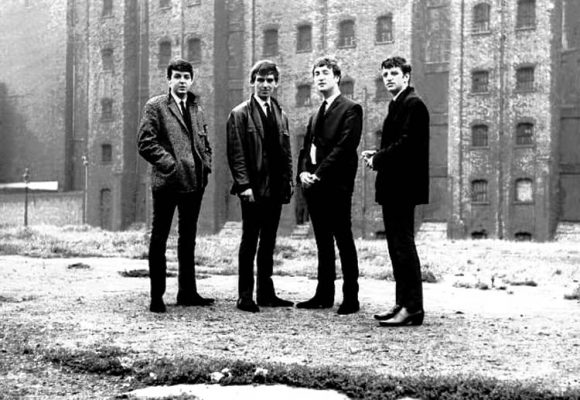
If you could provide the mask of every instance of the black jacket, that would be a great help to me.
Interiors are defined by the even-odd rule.
[[[408,87],[402,92],[394,103],[389,106],[389,113],[384,121],[380,148],[373,158],[373,169],[377,171],[376,186],[376,200],[378,204],[403,203],[416,205],[429,203],[429,114],[425,105],[412,87]]]
[[[191,117],[193,132],[189,133],[179,107],[169,92],[169,94],[153,97],[145,104],[138,132],[138,150],[140,155],[152,165],[152,191],[158,191],[193,192],[203,190],[207,183],[207,175],[211,172],[212,152],[207,134],[207,127],[202,109],[197,103],[195,95],[188,93],[187,107]]]
[[[316,166],[311,163],[310,153],[318,111],[313,114],[309,120],[303,146],[300,152],[298,163],[298,183],[300,173],[307,172],[316,174],[320,179],[320,184],[349,193],[353,192],[355,178],[358,166],[357,148],[360,142],[362,130],[362,121],[363,111],[360,105],[340,94],[332,103],[325,114],[324,130],[318,141],[316,156]]]
[[[249,100],[245,101],[234,108],[229,115],[227,123],[227,151],[228,161],[234,182],[231,190],[231,194],[238,194],[251,187],[254,194],[258,199],[264,196],[269,184],[269,171],[266,171],[265,156],[264,128],[262,124],[259,108],[260,106],[252,96]],[[272,109],[277,123],[282,160],[280,161],[282,181],[280,186],[282,191],[281,195],[282,203],[289,203],[293,191],[292,176],[292,158],[287,116],[275,99],[271,98]]]

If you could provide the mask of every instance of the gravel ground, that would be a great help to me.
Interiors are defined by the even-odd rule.
[[[166,299],[169,313],[160,315],[147,312],[149,279],[121,277],[121,271],[147,268],[146,261],[117,258],[41,259],[0,255],[0,392],[10,397],[35,398],[107,398],[123,392],[132,384],[129,380],[114,377],[72,373],[61,370],[24,349],[37,347],[91,350],[114,345],[128,352],[125,363],[162,357],[180,358],[221,357],[250,361],[292,363],[314,366],[333,366],[346,371],[364,371],[387,375],[471,376],[494,377],[502,380],[534,383],[551,390],[580,387],[580,303],[562,298],[570,288],[557,279],[542,282],[537,286],[511,286],[506,290],[486,290],[453,287],[451,278],[424,285],[426,320],[422,327],[390,329],[380,328],[371,315],[387,307],[394,297],[394,283],[383,280],[364,278],[360,281],[362,311],[354,315],[338,316],[335,310],[262,309],[260,314],[248,314],[236,310],[237,276],[212,274],[197,282],[202,295],[217,298],[216,304],[208,308],[185,308],[175,306],[176,278],[169,278]],[[313,294],[316,281],[301,276],[275,276],[274,280],[280,296],[296,301],[307,299]],[[89,268],[67,268],[74,263],[85,263]]]

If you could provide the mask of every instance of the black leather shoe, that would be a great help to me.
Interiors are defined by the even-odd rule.
[[[393,317],[400,311],[402,307],[400,305],[396,304],[389,310],[385,312],[376,314],[374,316],[375,319],[381,321],[387,320]]]
[[[420,310],[411,313],[403,306],[400,311],[394,316],[390,319],[383,321],[379,321],[380,326],[385,327],[413,326],[417,326],[422,325],[424,317],[424,311]]]
[[[360,305],[358,300],[356,301],[344,301],[339,307],[337,311],[337,314],[342,315],[352,314],[358,312],[360,309]]]
[[[193,296],[177,296],[177,306],[208,306],[214,304],[215,300],[212,298],[204,298],[197,294]]]
[[[151,312],[158,313],[165,313],[166,311],[166,307],[162,299],[152,299],[150,305],[149,309]]]
[[[259,306],[268,307],[291,307],[295,304],[294,303],[290,301],[282,299],[276,296],[273,297],[268,299],[258,299],[257,303]]]
[[[312,298],[306,301],[297,303],[296,307],[298,308],[305,309],[319,309],[332,308],[334,304],[334,300],[332,299],[325,299],[323,300],[315,296],[315,297]]]
[[[252,313],[256,313],[260,311],[258,305],[252,300],[248,300],[238,299],[237,304],[237,308],[243,311],[252,312]]]

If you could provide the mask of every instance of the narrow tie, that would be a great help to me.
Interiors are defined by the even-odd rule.
[[[321,136],[323,132],[324,128],[324,124],[325,114],[327,102],[325,101],[324,100],[319,110],[317,117],[315,129],[315,136]]]
[[[181,111],[188,130],[190,132],[192,131],[191,120],[189,113],[186,107],[185,106],[185,102],[186,101],[182,100],[180,102]]]

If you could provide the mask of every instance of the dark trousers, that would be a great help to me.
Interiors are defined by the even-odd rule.
[[[253,299],[254,279],[254,260],[257,250],[257,299],[269,300],[276,295],[272,279],[273,269],[273,255],[276,242],[276,238],[282,207],[281,201],[266,198],[253,202],[241,201],[242,219],[242,236],[239,251],[239,276],[238,287],[240,299],[249,300]]]
[[[385,230],[389,253],[392,264],[394,277],[396,284],[396,303],[406,308],[411,312],[423,309],[423,303],[422,282],[419,257],[417,253],[414,236],[414,216],[415,206],[411,205],[389,204],[382,207]]]
[[[344,301],[353,301],[358,300],[358,278],[359,274],[357,254],[352,232],[351,219],[351,212],[352,194],[340,191],[321,185],[316,185],[303,191],[304,192],[313,228],[318,251],[318,284],[315,296],[324,300],[334,298],[334,282],[336,278],[336,269],[334,245],[335,241],[339,251],[343,277],[343,291]]]
[[[197,223],[204,191],[189,193],[179,193],[153,192],[153,215],[152,228],[149,251],[149,267],[151,283],[151,299],[160,299],[166,291],[166,246],[176,206],[178,211],[178,238],[177,253],[179,270],[178,271],[178,297],[187,297],[197,294],[195,274],[195,251]]]

